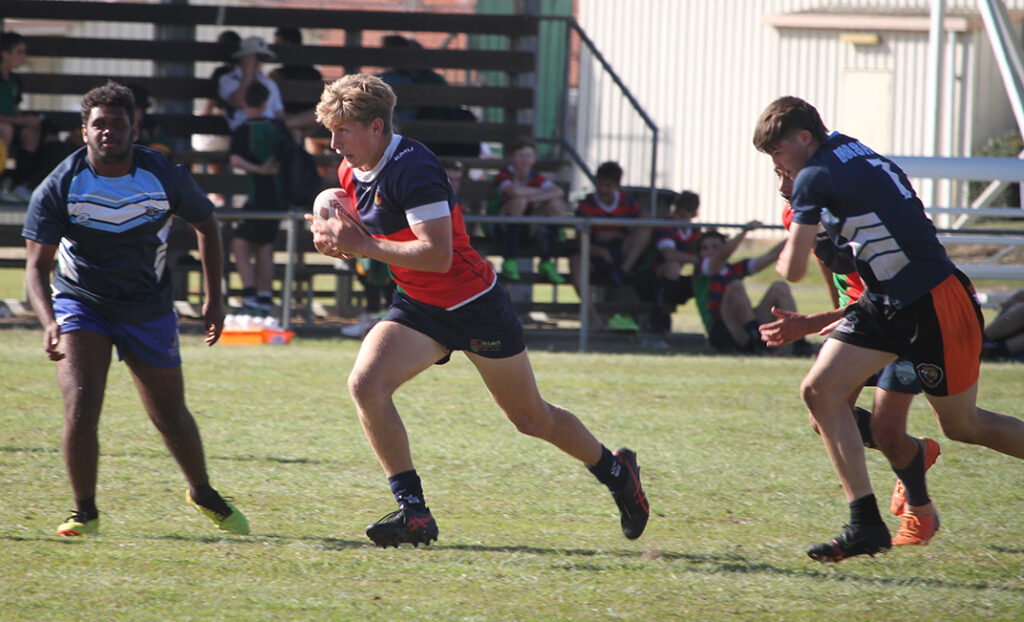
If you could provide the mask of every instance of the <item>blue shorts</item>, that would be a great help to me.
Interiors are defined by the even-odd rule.
[[[496,359],[512,357],[526,349],[523,329],[507,292],[498,282],[492,289],[475,300],[453,310],[448,310],[416,301],[396,291],[392,305],[383,320],[397,322],[432,338],[448,350],[448,354],[435,364],[445,364],[449,359],[452,351],[461,350]]]
[[[905,359],[898,359],[877,372],[866,382],[866,386],[874,386],[889,391],[913,395],[920,394],[922,390],[915,371],[913,363]]]
[[[127,356],[133,356],[149,367],[165,369],[181,366],[178,332],[178,315],[173,311],[158,319],[145,322],[132,324],[109,321],[91,307],[79,301],[57,294],[53,301],[56,320],[61,327],[62,334],[80,330],[86,330],[107,336],[116,347],[119,360],[123,360]]]

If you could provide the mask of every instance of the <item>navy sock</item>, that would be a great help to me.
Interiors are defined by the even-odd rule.
[[[77,512],[85,515],[87,519],[91,520],[92,519],[98,518],[98,510],[95,501],[95,496],[76,500],[76,510]]]
[[[902,469],[893,469],[898,478],[902,481],[906,490],[908,505],[915,506],[925,505],[930,502],[926,484],[924,458],[924,450],[919,441],[918,451],[908,466]]]
[[[587,467],[590,472],[602,483],[606,485],[612,493],[620,490],[624,487],[626,482],[624,470],[619,461],[608,448],[602,445],[602,454],[600,459],[595,465]]]
[[[876,499],[874,494],[870,494],[855,500],[849,504],[851,519],[851,526],[860,526],[883,525],[884,523],[879,512]]]
[[[420,479],[415,470],[415,469],[389,476],[388,480],[391,490],[397,502],[400,507],[409,507],[419,512],[428,512],[423,493]]]
[[[854,407],[853,411],[854,413],[863,444],[866,448],[877,449],[877,445],[874,443],[870,425],[871,412],[861,407]]]

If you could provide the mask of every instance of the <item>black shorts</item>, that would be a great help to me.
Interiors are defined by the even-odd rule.
[[[448,350],[448,354],[435,364],[445,364],[449,359],[452,351],[463,350],[489,358],[508,358],[526,350],[523,329],[507,292],[498,282],[492,289],[478,298],[453,310],[448,310],[416,301],[396,291],[392,305],[383,320],[397,322],[432,338]]]
[[[275,241],[279,228],[279,220],[275,219],[267,220],[240,220],[235,230],[235,236],[253,244],[260,245],[270,244]]]
[[[970,388],[978,380],[984,319],[972,285],[965,275],[956,271],[925,295],[902,309],[871,301],[867,294],[849,306],[840,325],[830,334],[830,338],[869,349],[893,353],[911,362],[924,392],[938,396],[956,395]]]

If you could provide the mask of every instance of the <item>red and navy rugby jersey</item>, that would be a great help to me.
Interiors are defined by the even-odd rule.
[[[504,192],[505,187],[516,182],[514,170],[510,164],[506,169],[495,176],[494,182],[502,204],[506,202],[509,198]],[[528,175],[525,185],[533,188],[546,189],[554,185],[552,181],[549,180],[536,170],[531,170]],[[527,214],[532,207],[532,203],[527,206]]]
[[[640,212],[639,203],[630,195],[620,191],[616,191],[615,201],[610,205],[601,204],[595,192],[588,194],[578,204],[576,210],[577,215],[589,218],[605,217],[628,218],[637,218]],[[609,225],[594,225],[591,231],[617,231],[628,233],[629,229],[623,226]]]
[[[395,134],[379,163],[370,171],[352,170],[354,190],[361,221],[373,237],[399,241],[415,240],[411,225],[443,217],[451,218],[453,259],[450,269],[445,273],[428,272],[391,265],[390,270],[401,293],[417,301],[449,310],[457,308],[481,296],[495,286],[496,276],[491,265],[472,248],[461,212],[443,166],[434,154],[421,143]],[[344,166],[339,168],[339,181],[342,187],[346,187]]]

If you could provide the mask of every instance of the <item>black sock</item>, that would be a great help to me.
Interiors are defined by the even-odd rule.
[[[619,461],[608,448],[602,445],[602,453],[600,459],[595,465],[587,467],[590,472],[602,483],[606,485],[610,491],[615,492],[620,490],[624,487],[626,482],[624,470]]]
[[[76,512],[80,514],[84,514],[86,518],[90,520],[98,518],[98,510],[95,501],[95,496],[76,500]]]
[[[851,519],[851,526],[867,526],[884,524],[878,509],[877,502],[874,494],[870,494],[855,500],[849,504]]]
[[[222,516],[228,516],[232,512],[218,492],[207,483],[194,487],[191,491],[192,498],[197,504],[214,512]]]
[[[752,352],[764,352],[767,348],[761,337],[759,330],[759,324],[755,319],[743,325],[749,337],[748,343],[746,345],[746,349]]]
[[[242,292],[243,297],[248,298],[255,298],[257,294],[255,287],[243,287]]]
[[[420,479],[415,470],[415,469],[389,476],[388,480],[391,490],[397,502],[400,507],[408,507],[419,512],[425,513],[429,511],[426,506]]]
[[[924,462],[924,449],[918,441],[918,451],[908,466],[902,469],[893,469],[898,478],[903,482],[907,496],[907,504],[911,506],[918,506],[925,505],[931,501],[927,491],[925,474],[926,470]]]
[[[877,449],[877,445],[874,443],[870,425],[871,412],[863,408],[854,406],[853,411],[861,437],[864,447],[873,449]]]

